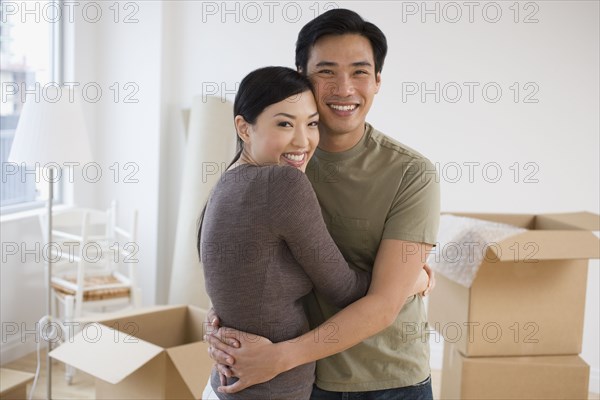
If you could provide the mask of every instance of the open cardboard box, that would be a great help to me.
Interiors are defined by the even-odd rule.
[[[451,213],[455,215],[509,224],[528,229],[523,233],[513,236],[487,248],[484,260],[480,266],[471,287],[465,287],[440,274],[436,275],[436,287],[430,295],[428,317],[431,327],[441,333],[445,340],[455,344],[458,350],[465,356],[571,355],[581,353],[583,330],[588,259],[600,257],[600,241],[591,231],[600,231],[600,215],[584,213],[528,215],[512,214],[475,214]]]
[[[165,306],[138,310],[133,313],[85,324],[77,335],[51,352],[50,356],[96,377],[96,399],[200,399],[210,373],[213,364],[207,353],[207,344],[203,342],[205,310],[192,306]]]
[[[2,368],[0,370],[0,400],[27,399],[27,387],[34,379],[34,374],[26,372]]]
[[[561,356],[490,357],[464,357],[453,344],[446,343],[444,347],[444,360],[441,383],[441,399],[472,399],[476,400],[495,399],[558,399],[562,400],[573,399],[579,400],[588,398],[589,366],[577,355]]]

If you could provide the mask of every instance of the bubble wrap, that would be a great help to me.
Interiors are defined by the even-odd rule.
[[[440,219],[440,226],[438,236],[438,243],[428,259],[428,264],[436,271],[449,279],[466,287],[470,287],[485,256],[486,249],[490,243],[497,243],[509,237],[527,231],[525,229],[506,224],[450,215],[442,215]]]

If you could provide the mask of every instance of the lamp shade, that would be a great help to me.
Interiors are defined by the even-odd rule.
[[[92,161],[89,139],[83,116],[81,101],[74,93],[66,88],[57,88],[57,101],[37,98],[29,96],[23,107],[15,133],[8,161],[30,165],[37,164],[43,168],[50,163],[57,163],[61,167],[66,163],[77,163],[84,164]]]

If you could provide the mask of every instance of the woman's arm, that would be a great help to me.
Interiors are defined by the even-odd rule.
[[[298,262],[311,281],[316,291],[332,304],[342,308],[362,297],[366,294],[370,283],[371,272],[350,268],[328,231],[322,216],[321,209],[313,188],[305,174],[293,167],[272,166],[269,171],[271,175],[268,184],[269,226],[272,232],[286,242],[287,249],[278,249],[284,253],[275,256],[284,259],[291,256]]]

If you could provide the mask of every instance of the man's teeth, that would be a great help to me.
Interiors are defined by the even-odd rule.
[[[299,155],[287,153],[283,155],[285,156],[284,157],[292,161],[302,161],[304,158],[304,154],[299,154]]]
[[[328,106],[334,109],[334,110],[345,111],[349,111],[353,110],[358,106],[356,105],[339,105],[331,104]]]

